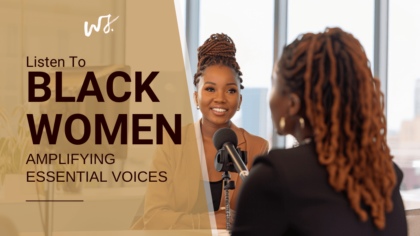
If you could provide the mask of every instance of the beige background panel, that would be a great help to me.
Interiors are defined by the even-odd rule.
[[[176,114],[182,114],[181,127],[188,127],[193,121],[178,29],[173,1],[60,1],[15,1],[1,0],[0,5],[0,29],[7,33],[0,36],[0,92],[1,124],[0,137],[8,142],[8,150],[19,150],[19,155],[0,154],[0,181],[0,215],[5,216],[22,235],[41,235],[43,230],[42,220],[48,219],[48,228],[60,235],[93,235],[110,231],[130,235],[180,235],[180,230],[168,231],[128,231],[148,210],[154,208],[154,201],[143,201],[146,195],[153,199],[155,190],[168,188],[185,189],[189,194],[178,194],[179,201],[186,201],[191,206],[196,203],[207,208],[207,199],[197,193],[205,191],[199,184],[201,172],[194,132],[183,132],[183,138],[190,141],[186,144],[174,146],[171,139],[162,145],[156,145],[156,114],[162,114],[173,128]],[[98,103],[94,97],[87,97],[83,103],[56,103],[52,97],[48,102],[28,102],[28,71],[43,71],[51,76],[50,88],[55,95],[55,71],[63,71],[63,95],[68,96],[77,96],[87,71],[94,71],[106,103]],[[70,153],[115,154],[115,164],[83,164],[79,161],[74,164],[34,165],[25,163],[29,154],[45,154],[52,153],[65,155]],[[57,183],[26,183],[26,171],[85,171],[101,173],[107,182],[84,182],[75,184]],[[121,144],[119,135],[115,144],[94,145],[94,116],[98,113],[103,113],[111,130],[118,114],[127,114],[128,144]],[[113,181],[111,173],[149,171],[155,169],[163,170],[169,173],[181,170],[191,170],[194,174],[194,188],[189,188],[190,183],[171,175],[166,183],[155,182],[147,188],[148,183]],[[57,145],[48,145],[44,133],[41,145],[32,145],[26,115],[33,114],[37,123],[41,114],[48,114],[50,121],[58,114],[63,114]],[[71,145],[64,134],[64,123],[69,116],[78,112],[89,118],[92,130],[89,140],[84,145]],[[125,83],[120,79],[115,80],[118,95],[127,90],[132,93],[130,100],[124,103],[115,103],[110,101],[104,88],[108,75],[114,70],[123,71],[130,75],[132,83]],[[144,92],[142,103],[134,100],[136,71],[142,71],[144,81],[152,71],[160,71],[151,86],[161,102],[153,103]],[[151,127],[151,132],[140,132],[140,139],[153,139],[153,145],[132,145],[132,114],[153,114],[153,120],[140,120],[139,125]],[[204,212],[199,219],[194,216],[191,222],[184,217],[181,226],[168,215],[162,214],[161,221],[171,222],[168,229],[197,229],[197,219],[203,228],[209,225],[208,213]],[[179,152],[171,157],[181,158],[188,157],[190,161],[165,169],[152,161],[164,158],[155,151],[174,147]],[[107,20],[102,20],[100,32],[92,31],[90,38],[84,35],[84,21],[97,25],[98,17],[109,14],[111,19],[118,18],[111,26],[113,30],[106,34],[102,31]],[[65,68],[27,67],[27,56],[33,66],[35,57],[39,59],[45,57],[65,60]],[[84,200],[80,202],[37,203],[25,201],[38,199],[71,200]],[[75,139],[83,136],[83,126],[80,121],[75,121],[72,128]],[[70,55],[86,60],[86,67],[72,67]],[[182,235],[209,235],[211,230],[185,231]],[[196,199],[191,200],[189,195],[197,195]],[[37,91],[36,95],[41,95],[43,91]],[[183,152],[188,149],[188,156]]]

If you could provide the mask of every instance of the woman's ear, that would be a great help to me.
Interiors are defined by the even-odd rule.
[[[193,96],[194,102],[195,105],[198,106],[198,93],[199,92],[195,91]]]
[[[297,94],[293,93],[292,92],[289,96],[289,116],[294,116],[298,114],[301,108],[301,100]]]
[[[239,105],[237,110],[240,110],[241,105],[242,101],[242,96],[240,93]]]

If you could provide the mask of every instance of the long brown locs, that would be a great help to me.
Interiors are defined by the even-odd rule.
[[[393,208],[391,197],[392,192],[397,182],[389,147],[386,142],[386,120],[384,114],[384,97],[380,89],[380,83],[377,78],[373,78],[368,60],[361,44],[351,35],[338,28],[327,28],[324,33],[315,34],[309,33],[301,36],[284,49],[283,55],[279,63],[280,72],[288,87],[299,95],[304,103],[308,120],[314,129],[316,148],[320,164],[325,165],[329,176],[329,183],[337,191],[345,191],[352,207],[362,221],[366,221],[368,217],[367,213],[360,206],[361,200],[372,209],[370,213],[376,226],[380,229],[385,228],[385,212],[390,212]]]

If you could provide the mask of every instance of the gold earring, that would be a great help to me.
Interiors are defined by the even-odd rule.
[[[240,111],[240,107],[239,108],[238,106],[237,111]]]
[[[305,127],[305,122],[303,118],[300,118],[299,120],[301,129],[304,129]]]
[[[284,132],[285,124],[285,117],[281,117],[280,122],[280,131],[283,132]]]

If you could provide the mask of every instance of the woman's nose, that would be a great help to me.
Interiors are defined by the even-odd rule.
[[[214,101],[217,102],[224,103],[226,102],[226,98],[225,93],[221,92],[217,92],[215,95]]]

